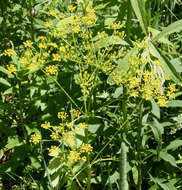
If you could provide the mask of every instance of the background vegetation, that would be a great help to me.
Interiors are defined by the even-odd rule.
[[[105,189],[136,190],[147,189],[152,190],[161,189],[178,190],[182,189],[182,141],[181,137],[182,123],[182,102],[181,98],[182,70],[182,15],[181,8],[182,4],[180,0],[76,0],[21,0],[23,1],[9,0],[1,2],[0,9],[0,84],[1,97],[0,102],[0,189],[69,189],[73,190],[82,189]]]

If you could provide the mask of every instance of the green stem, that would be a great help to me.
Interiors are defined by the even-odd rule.
[[[125,143],[124,140],[122,140],[120,150],[121,148],[120,159],[120,170],[119,175],[120,173],[120,190],[127,190],[127,185],[128,187],[127,180],[127,174],[126,170],[127,158],[127,148]],[[127,89],[128,88],[124,87],[123,92],[122,110],[123,114],[123,122],[125,123],[124,128],[124,132],[126,132],[127,134],[128,126],[127,109]],[[121,137],[123,136],[121,133]]]
[[[143,108],[143,104],[140,105],[139,114],[139,123],[138,130],[137,145],[137,160],[138,164],[137,165],[138,175],[137,186],[137,190],[142,190],[142,162],[141,164],[142,160],[141,151],[142,135],[142,120]]]

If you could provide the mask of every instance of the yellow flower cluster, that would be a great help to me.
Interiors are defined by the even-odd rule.
[[[159,66],[160,62],[156,60],[154,61],[150,60],[149,58],[143,57],[139,54],[135,55],[130,56],[129,60],[130,66],[129,70],[126,72],[122,72],[117,70],[113,71],[112,76],[113,74],[113,79],[117,85],[122,85],[126,87],[128,92],[131,96],[135,98],[138,97],[142,98],[146,100],[151,100],[154,98],[161,107],[166,106],[166,103],[167,105],[169,99],[174,98],[174,93],[176,90],[174,85],[169,85],[169,87],[164,87],[164,83],[166,79],[167,80],[163,73],[162,69],[163,68]],[[144,42],[142,42],[144,48],[146,46]],[[141,43],[138,47],[142,47]]]
[[[45,123],[41,124],[41,127],[45,129],[49,129],[51,126],[50,127],[50,122],[45,121]]]
[[[38,134],[35,134],[31,135],[29,142],[31,142],[35,144],[38,144],[40,142],[41,138],[42,137]]]
[[[94,84],[94,76],[89,74],[86,70],[85,72],[79,74],[78,78],[76,80],[75,78],[75,83],[79,85],[80,85],[81,90],[84,95],[88,95],[92,88],[93,88]]]
[[[11,56],[16,54],[16,52],[12,49],[8,49],[4,51],[4,55],[7,56],[11,57]]]
[[[45,72],[48,74],[53,75],[58,73],[58,70],[57,66],[53,65],[49,65],[51,66],[47,66],[45,69]]]
[[[27,41],[23,42],[24,46],[27,47],[31,47],[33,43],[31,40],[25,40]]]
[[[83,122],[81,123],[79,123],[78,127],[81,129],[87,129],[88,128],[88,124],[87,124]]]
[[[83,144],[80,151],[82,153],[86,153],[90,154],[93,150],[93,147],[89,144]]]
[[[7,70],[9,74],[13,73],[16,74],[17,70],[15,66],[12,64],[11,64],[7,66]]]
[[[56,157],[58,156],[60,151],[59,147],[55,146],[51,146],[51,148],[48,148],[49,154],[49,156]]]
[[[74,118],[78,118],[80,115],[81,114],[79,110],[73,109],[71,110],[70,111],[71,114]]]
[[[68,117],[67,113],[62,111],[63,112],[58,112],[57,118],[58,117],[60,119],[66,119]]]

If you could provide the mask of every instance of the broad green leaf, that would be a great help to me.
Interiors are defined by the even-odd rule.
[[[144,0],[130,0],[131,2],[132,7],[134,12],[135,12],[136,16],[138,19],[140,23],[142,29],[145,34],[147,34],[147,22],[146,18],[147,18],[145,10],[145,4]]]
[[[170,143],[165,149],[166,150],[172,150],[170,149],[174,150],[177,149],[177,148],[182,146],[182,140],[175,140],[171,142]]]
[[[10,87],[11,85],[8,81],[3,78],[0,78],[0,83],[2,84]]]
[[[120,190],[126,190],[128,189],[127,174],[127,147],[125,143],[123,141],[121,144],[120,162]]]
[[[4,67],[0,66],[0,71],[7,75],[8,75],[9,78],[13,78],[15,76],[12,74],[8,73],[8,72]]]
[[[54,157],[56,158],[53,158],[50,162],[48,166],[48,171],[50,175],[51,175],[57,172],[63,165],[63,162],[62,164],[59,157]]]
[[[127,44],[128,46],[128,43],[120,38],[119,36],[110,36],[103,39],[99,39],[101,40],[96,41],[94,45],[95,45],[95,51],[97,51],[102,48],[105,47],[107,47],[111,45],[117,45],[117,44],[126,46]]]
[[[8,141],[5,147],[9,149],[22,145],[23,143],[19,138],[17,135],[15,136],[10,136],[8,137]]]
[[[157,178],[155,178],[151,177],[152,181],[153,181],[157,184],[164,190],[177,190],[175,186],[169,182],[165,183],[164,182],[165,180]]]
[[[167,105],[167,107],[182,107],[182,100],[170,100]]]
[[[135,165],[132,169],[132,172],[134,183],[137,184],[138,176],[138,171]]]
[[[151,101],[152,107],[151,113],[157,117],[159,120],[160,116],[160,108],[158,104],[152,99]]]
[[[182,84],[181,79],[178,74],[173,65],[162,56],[157,49],[152,43],[150,43],[149,48],[150,52],[154,57],[158,58],[161,64],[162,64],[162,68],[167,76],[168,76],[175,82],[180,85]]]
[[[168,40],[166,36],[161,37],[159,40],[158,38],[158,42],[162,43],[172,46],[174,45]],[[153,39],[154,38],[161,32],[153,28],[149,27],[148,26],[148,31],[152,32]]]
[[[166,161],[170,163],[172,166],[177,167],[179,166],[176,165],[176,161],[174,157],[170,154],[166,152],[162,151],[159,153],[160,158],[161,158]]]
[[[158,40],[164,37],[167,37],[165,36],[171,34],[175,32],[180,32],[182,29],[182,20],[178,20],[180,21],[177,21],[171,24],[165,28],[164,28],[162,32],[161,32],[153,38],[153,42],[154,41]]]
[[[127,53],[123,59],[119,59],[116,63],[117,63],[117,66],[114,70],[109,76],[107,82],[111,85],[115,84],[114,83],[113,78],[112,76],[113,72],[120,71],[122,73],[126,72],[128,71],[130,66],[129,59],[131,55],[134,55],[139,51],[135,48],[132,49]]]

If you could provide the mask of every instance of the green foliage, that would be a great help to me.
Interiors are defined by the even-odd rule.
[[[64,1],[54,0],[25,0],[21,1],[10,0],[2,2],[0,9],[0,24],[3,28],[0,32],[1,43],[0,58],[0,87],[1,91],[0,106],[0,189],[62,189],[73,190],[118,189],[122,190],[133,189],[139,190],[144,189],[161,189],[180,190],[182,186],[181,166],[182,162],[182,141],[181,137],[182,121],[181,81],[182,65],[181,57],[182,53],[181,44],[182,15],[180,9],[181,1],[135,0],[128,1],[124,0],[91,0]]]

